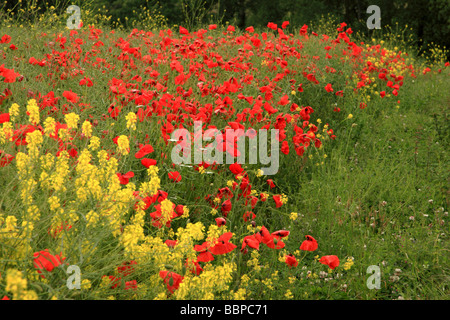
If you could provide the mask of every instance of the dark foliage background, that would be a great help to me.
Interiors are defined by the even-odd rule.
[[[370,36],[374,30],[368,30],[366,22],[371,14],[366,12],[367,8],[371,5],[378,5],[381,10],[381,26],[383,31],[387,26],[403,28],[407,25],[414,40],[414,45],[419,51],[431,44],[436,44],[442,47],[450,48],[450,0],[158,0],[91,0],[90,3],[95,10],[106,8],[113,21],[125,21],[125,17],[132,19],[141,8],[155,9],[167,18],[169,26],[180,25],[193,28],[206,23],[229,24],[242,28],[249,26],[258,27],[265,27],[269,21],[279,25],[286,20],[290,22],[290,26],[297,27],[319,21],[319,17],[331,15],[338,22],[346,22],[353,31]],[[82,5],[90,0],[48,0],[37,2],[44,10],[50,6],[66,7],[71,4]],[[17,4],[13,1],[8,3],[2,9],[12,8]],[[22,3],[36,3],[37,0],[22,0]]]

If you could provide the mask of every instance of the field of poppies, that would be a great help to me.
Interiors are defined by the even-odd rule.
[[[355,39],[350,26],[343,22],[315,29],[309,25],[293,26],[287,21],[280,25],[270,22],[264,30],[211,25],[191,31],[181,26],[157,30],[115,29],[84,23],[78,30],[1,25],[0,35],[0,299],[159,299],[265,300],[344,299],[443,299],[449,295],[448,192],[450,65],[437,49],[429,60],[406,52],[396,39],[373,39],[368,43]],[[186,139],[174,139],[173,132],[185,128],[194,139],[194,122],[201,121],[203,130],[217,129],[221,152],[236,157],[238,140],[250,141],[260,129],[277,129],[278,173],[265,176],[262,163],[203,162],[175,165],[171,155],[176,145],[186,145]],[[240,137],[228,137],[225,129],[242,129]],[[206,143],[191,147],[204,150]]]

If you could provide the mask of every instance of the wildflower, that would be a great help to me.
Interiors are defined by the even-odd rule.
[[[62,262],[67,258],[64,258],[60,255],[54,255],[50,254],[48,249],[45,249],[45,250],[33,253],[34,258],[33,261],[34,266],[37,270],[39,274],[43,277],[42,272],[44,270],[50,272],[56,267],[57,267],[62,264]]]
[[[182,178],[179,172],[177,171],[172,171],[174,172],[169,172],[168,175],[169,179],[173,181],[173,182],[177,182],[177,183],[181,181]]]
[[[69,129],[73,129],[77,128],[77,125],[80,117],[77,114],[73,113],[68,113],[70,114],[66,114],[65,117],[64,116],[66,122]]]
[[[298,266],[298,262],[295,257],[295,256],[291,254],[287,254],[289,255],[286,255],[285,261],[287,265],[291,268],[292,267],[296,267]]]
[[[126,115],[127,125],[127,129],[136,130],[136,126],[137,118],[136,114],[133,112],[129,112],[127,116]]]
[[[301,244],[300,249],[301,250],[309,251],[313,251],[317,250],[318,246],[318,244],[316,240],[311,236],[310,235],[306,235],[306,240]]]
[[[320,258],[319,262],[323,264],[328,265],[331,269],[335,269],[338,265],[339,267],[339,260],[337,256],[335,255],[328,255]]]
[[[85,137],[90,138],[92,137],[92,124],[87,120],[85,120],[82,125],[82,132]]]
[[[122,135],[118,137],[117,142],[118,148],[120,153],[124,155],[126,155],[128,154],[130,150],[128,137],[124,135]]]
[[[160,276],[163,280],[166,285],[169,292],[173,294],[175,290],[179,288],[181,282],[183,281],[184,277],[174,272],[168,271],[160,271],[159,274]]]
[[[220,255],[228,253],[235,249],[237,247],[234,244],[229,242],[233,234],[231,232],[227,232],[220,236],[217,240],[216,244],[212,247],[210,248],[210,252],[215,255]]]
[[[139,159],[140,159],[149,154],[153,152],[154,150],[152,146],[148,144],[144,145],[140,144],[140,148],[138,152],[135,155],[136,158]]]

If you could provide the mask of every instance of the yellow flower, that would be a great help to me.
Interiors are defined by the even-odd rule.
[[[350,113],[347,118],[350,119],[354,118],[353,117],[352,113],[351,115]]]
[[[127,136],[123,135],[120,135],[117,141],[118,148],[120,153],[124,155],[128,155],[130,150],[129,141]]]
[[[32,99],[28,101],[27,107],[27,111],[29,115],[30,122],[34,125],[35,125],[39,124],[40,120],[39,110],[39,106],[36,104],[36,100]]]
[[[83,123],[82,128],[82,132],[87,138],[91,138],[92,136],[92,124],[87,120],[86,119]]]
[[[49,136],[54,133],[55,133],[56,127],[56,123],[55,119],[51,117],[47,117],[44,122],[44,131],[45,135]]]
[[[98,137],[94,136],[93,135],[90,139],[89,147],[88,148],[92,150],[95,150],[99,148],[100,146],[100,139]]]
[[[80,118],[79,115],[78,115],[74,113],[68,113],[70,114],[66,114],[64,118],[66,122],[69,129],[73,129],[77,128],[78,122]]]
[[[126,117],[127,123],[127,129],[136,130],[136,126],[137,118],[136,114],[130,111]]]
[[[15,119],[15,117],[19,115],[19,111],[20,107],[17,103],[13,103],[10,108],[9,111],[10,116],[10,120],[12,123]]]

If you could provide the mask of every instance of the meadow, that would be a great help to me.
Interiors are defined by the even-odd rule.
[[[190,30],[181,26],[174,28],[110,28],[84,18],[80,29],[67,29],[51,14],[26,27],[11,19],[0,25],[0,298],[19,300],[106,300],[317,300],[440,300],[449,298],[449,243],[448,238],[450,65],[443,50],[435,49],[429,57],[417,56],[410,49],[406,40],[396,36],[362,41],[345,22],[330,22],[315,26],[268,23],[262,30],[212,24]],[[173,139],[172,132],[183,128],[194,134],[194,120],[203,122],[203,130],[218,129],[224,142],[221,151],[235,156],[237,139],[227,139],[226,128],[241,129],[246,133],[238,139],[250,138],[256,129],[278,129],[279,167],[276,175],[264,175],[261,163],[199,163],[175,165],[171,158],[172,149],[185,141]]]

